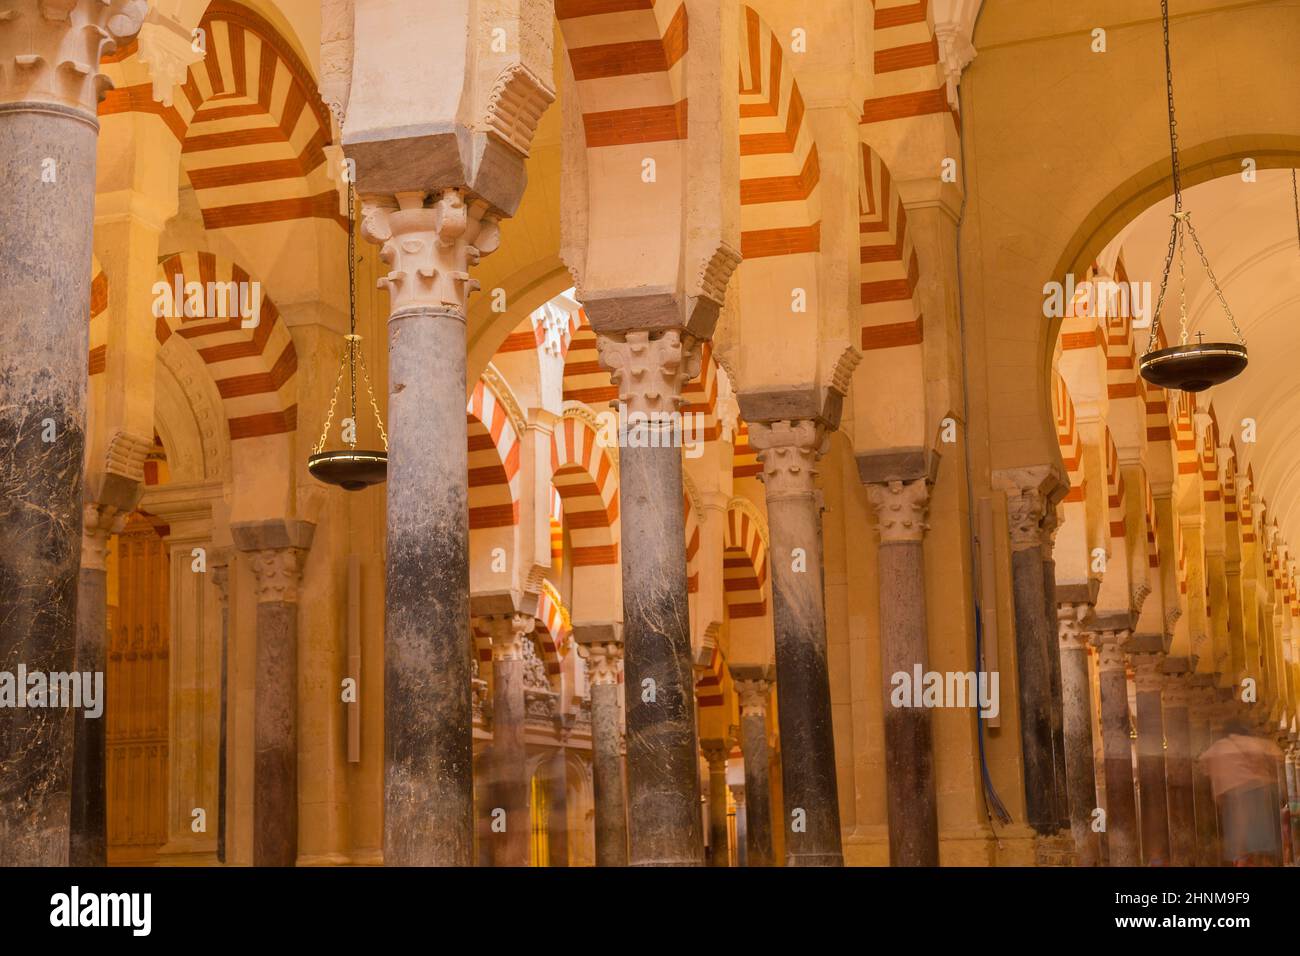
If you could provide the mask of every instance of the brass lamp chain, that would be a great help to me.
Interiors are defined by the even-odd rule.
[[[1183,211],[1181,173],[1179,156],[1170,44],[1168,0],[1161,0],[1163,39],[1166,70],[1167,104],[1171,155],[1171,175],[1174,191],[1173,223],[1147,347],[1147,352],[1157,350],[1161,315],[1175,254],[1179,256],[1180,276],[1180,345],[1186,345],[1188,337],[1183,255],[1186,237],[1190,236],[1215,293],[1240,344],[1245,345],[1245,339],[1229,307],[1190,218],[1190,212]],[[1300,228],[1300,206],[1298,206],[1298,228]]]
[[[348,227],[349,333],[345,338],[347,346],[341,362],[329,405],[323,431],[315,449],[316,455],[323,451],[332,422],[345,370],[349,373],[350,383],[350,407],[355,437],[347,443],[352,449],[356,447],[355,431],[357,406],[357,366],[359,361],[378,430],[387,452],[388,440],[380,412],[360,348],[361,336],[356,333],[356,252],[354,224],[355,199],[353,181],[348,178]]]

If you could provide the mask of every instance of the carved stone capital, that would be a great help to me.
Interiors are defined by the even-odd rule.
[[[755,450],[763,469],[760,478],[764,483],[767,500],[792,497],[811,496],[815,493],[816,462],[827,449],[828,437],[823,426],[814,420],[802,419],[793,421],[751,422],[749,428],[750,444]]]
[[[129,513],[117,510],[114,506],[91,502],[86,502],[83,507],[82,546],[81,569],[106,570],[106,559],[109,537],[120,532],[129,517]]]
[[[882,545],[910,542],[919,543],[930,526],[926,523],[929,499],[929,484],[924,478],[910,481],[895,480],[883,483],[873,483],[866,486],[869,499],[876,513],[877,519],[876,529]]]
[[[1165,707],[1180,708],[1188,708],[1193,696],[1193,691],[1187,682],[1186,674],[1166,674],[1163,686],[1163,700]]]
[[[299,602],[299,587],[306,550],[301,548],[285,547],[250,552],[251,566],[255,576],[257,603],[286,603],[295,604]]]
[[[723,738],[702,738],[700,742],[702,752],[711,772],[725,772],[725,764],[731,749],[730,741]]]
[[[766,715],[772,682],[765,679],[743,679],[734,681],[733,685],[739,698],[742,716],[762,716]]]
[[[229,599],[229,589],[230,553],[228,549],[214,549],[209,556],[208,566],[213,584],[216,589],[220,606],[227,607]]]
[[[1005,491],[1007,499],[1009,535],[1013,552],[1034,548],[1050,548],[1051,523],[1055,518],[1055,499],[1053,495],[1061,484],[1054,470],[1049,465],[1000,470],[994,474],[994,485]]]
[[[1057,605],[1058,623],[1058,637],[1061,648],[1086,648],[1090,642],[1092,634],[1084,629],[1083,622],[1091,613],[1092,609],[1090,605],[1069,603]]]
[[[1164,653],[1130,653],[1129,658],[1133,668],[1135,685],[1138,692],[1159,692],[1164,688],[1166,676],[1163,670]]]
[[[683,387],[700,373],[702,358],[702,343],[693,336],[678,329],[669,329],[660,333],[644,330],[599,334],[597,340],[598,358],[601,366],[610,372],[612,382],[619,390],[619,400],[629,416],[636,415],[649,417],[675,415],[686,401],[681,396]]]
[[[148,11],[146,0],[7,0],[0,9],[0,104],[27,102],[51,104],[75,109],[93,118],[98,101],[114,84],[100,69],[101,56],[116,49],[117,43],[137,34]]]
[[[536,618],[531,615],[519,612],[497,616],[484,619],[491,639],[492,659],[497,662],[504,661],[523,660],[527,655],[527,635],[533,633],[536,625]]]
[[[1093,632],[1091,642],[1097,650],[1098,667],[1100,671],[1120,670],[1127,671],[1126,655],[1120,644],[1129,636],[1129,631],[1110,631]]]
[[[390,270],[376,285],[389,291],[391,312],[422,308],[451,309],[463,314],[470,294],[480,286],[467,271],[500,245],[499,225],[482,203],[468,204],[461,189],[444,189],[428,197],[422,192],[402,193],[394,197],[363,197],[361,233],[367,240],[381,245],[380,257]]]
[[[588,681],[591,685],[612,685],[618,683],[618,676],[623,655],[622,643],[610,641],[576,645],[580,656],[586,662]]]

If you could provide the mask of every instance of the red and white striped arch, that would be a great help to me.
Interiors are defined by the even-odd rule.
[[[471,395],[467,408],[469,497],[470,530],[508,527],[518,525],[520,512],[519,479],[521,449],[519,437],[502,400],[485,380],[480,379]]]
[[[649,286],[674,286],[679,276],[684,195],[687,124],[685,66],[689,34],[686,4],[679,0],[556,0],[555,9],[576,88],[576,100],[582,119],[587,157],[587,245],[582,279],[588,288],[618,288],[631,260],[637,263],[637,275]],[[644,160],[653,160],[656,172],[652,183],[641,180]],[[663,241],[647,243],[647,237],[658,237]]]
[[[711,655],[709,663],[695,683],[695,697],[697,706],[701,708],[720,707],[724,705],[726,700],[722,685],[722,668],[725,662],[719,649],[715,645],[711,650]]]
[[[102,373],[106,366],[106,351],[108,332],[108,318],[106,314],[108,306],[108,277],[95,257],[92,264],[92,275],[89,311],[89,347],[88,374],[92,376]]]
[[[563,606],[560,594],[549,581],[544,581],[539,593],[536,615],[538,622],[534,635],[534,642],[553,682],[557,682],[562,668],[561,658],[567,654],[571,629],[568,613]]]
[[[750,443],[748,424],[741,418],[738,422],[734,443],[733,466],[733,480],[754,477],[762,473],[762,466],[758,459],[757,453]]]
[[[861,123],[867,124],[947,112],[957,119],[948,102],[946,78],[939,64],[939,52],[928,0],[874,0],[874,76],[873,95],[865,101]]]
[[[728,510],[724,541],[724,591],[728,614],[731,619],[760,618],[767,615],[769,608],[767,596],[768,561],[766,542],[756,517],[746,509],[733,504]]]
[[[232,0],[212,0],[200,22],[206,42],[206,57],[192,66],[171,107],[154,103],[149,82],[113,90],[99,106],[100,115],[127,112],[157,113],[181,142],[182,166],[196,194],[206,229],[218,229],[306,218],[331,219],[346,228],[346,218],[339,214],[338,193],[327,176],[324,146],[331,142],[331,121],[310,71],[288,42],[261,14]]]
[[[1219,480],[1218,453],[1219,432],[1216,418],[1212,404],[1209,408],[1209,420],[1206,424],[1201,459],[1202,493],[1204,501],[1218,503],[1223,498]]]
[[[1255,490],[1253,475],[1253,466],[1248,465],[1245,474],[1245,479],[1238,496],[1239,500],[1240,524],[1243,544],[1254,544],[1256,540],[1256,530],[1255,523],[1257,519],[1252,498]]]
[[[862,144],[859,189],[861,348],[865,352],[919,345],[923,338],[923,318],[915,294],[919,273],[918,258],[908,231],[905,208],[887,167],[879,155],[866,144]]]
[[[570,555],[575,568],[594,566],[617,566],[619,561],[619,501],[616,468],[608,451],[600,445],[598,434],[587,421],[574,414],[566,414],[553,430],[551,448],[552,484],[563,503],[562,515],[570,536]]]
[[[557,489],[552,484],[549,488],[549,526],[551,547],[552,573],[558,576],[563,570],[563,501]]]
[[[1157,570],[1160,566],[1160,552],[1156,511],[1150,482],[1146,480],[1143,484],[1144,496],[1144,506],[1146,533],[1146,550],[1149,568]]]
[[[1086,501],[1086,477],[1083,465],[1083,444],[1078,433],[1075,409],[1064,379],[1054,369],[1053,374],[1053,397],[1058,443],[1071,488],[1064,501],[1069,503]]]
[[[1105,443],[1108,512],[1110,538],[1121,540],[1121,544],[1114,554],[1124,554],[1123,541],[1127,533],[1127,520],[1125,500],[1125,484],[1120,468],[1117,449],[1108,426],[1104,431]]]
[[[808,255],[820,251],[821,214],[819,188],[820,172],[817,148],[805,118],[805,105],[780,40],[752,8],[744,6],[741,12],[740,108],[740,186],[742,254],[745,260],[776,259],[749,271],[753,280],[781,290],[780,302],[789,299],[792,287],[805,286],[811,296],[816,264]],[[809,313],[816,315],[813,302]]]
[[[1171,404],[1170,416],[1173,421],[1173,432],[1177,464],[1177,472],[1179,476],[1198,476],[1202,470],[1196,438],[1193,400],[1188,392],[1167,392]]]
[[[159,266],[158,279],[174,289],[195,281],[204,289],[203,302],[196,316],[164,314],[156,317],[156,334],[161,348],[174,336],[188,343],[205,363],[222,398],[231,441],[292,432],[297,427],[297,355],[289,332],[269,296],[261,295],[258,325],[244,329],[237,308],[227,299],[226,318],[218,314],[206,315],[209,283],[241,283],[245,289],[253,290],[251,275],[237,264],[207,252],[182,252],[164,258]],[[184,313],[185,301],[174,302],[172,313]]]
[[[688,491],[684,487],[683,492],[684,523],[686,543],[687,581],[687,590],[690,595],[698,593],[700,586],[700,575],[698,565],[698,557],[701,545],[701,538],[698,520]]]

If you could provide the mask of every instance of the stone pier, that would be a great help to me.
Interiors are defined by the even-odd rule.
[[[314,534],[314,524],[297,520],[272,520],[232,524],[231,533],[236,547],[247,554],[256,580],[256,631],[254,716],[253,861],[254,866],[294,866],[297,858],[298,832],[298,754],[297,750],[298,668],[298,610],[302,567]]]
[[[822,425],[811,419],[750,423],[750,441],[761,462],[769,524],[779,729],[783,753],[782,766],[786,860],[788,866],[839,866],[843,864],[828,670],[819,513],[815,491],[816,462],[825,450],[826,434]]]

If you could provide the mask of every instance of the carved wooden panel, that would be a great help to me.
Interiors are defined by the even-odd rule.
[[[143,515],[135,514],[115,541],[119,573],[118,605],[109,635],[106,711],[108,863],[139,866],[156,862],[157,852],[165,841],[168,768],[169,601],[167,548],[154,525]]]

